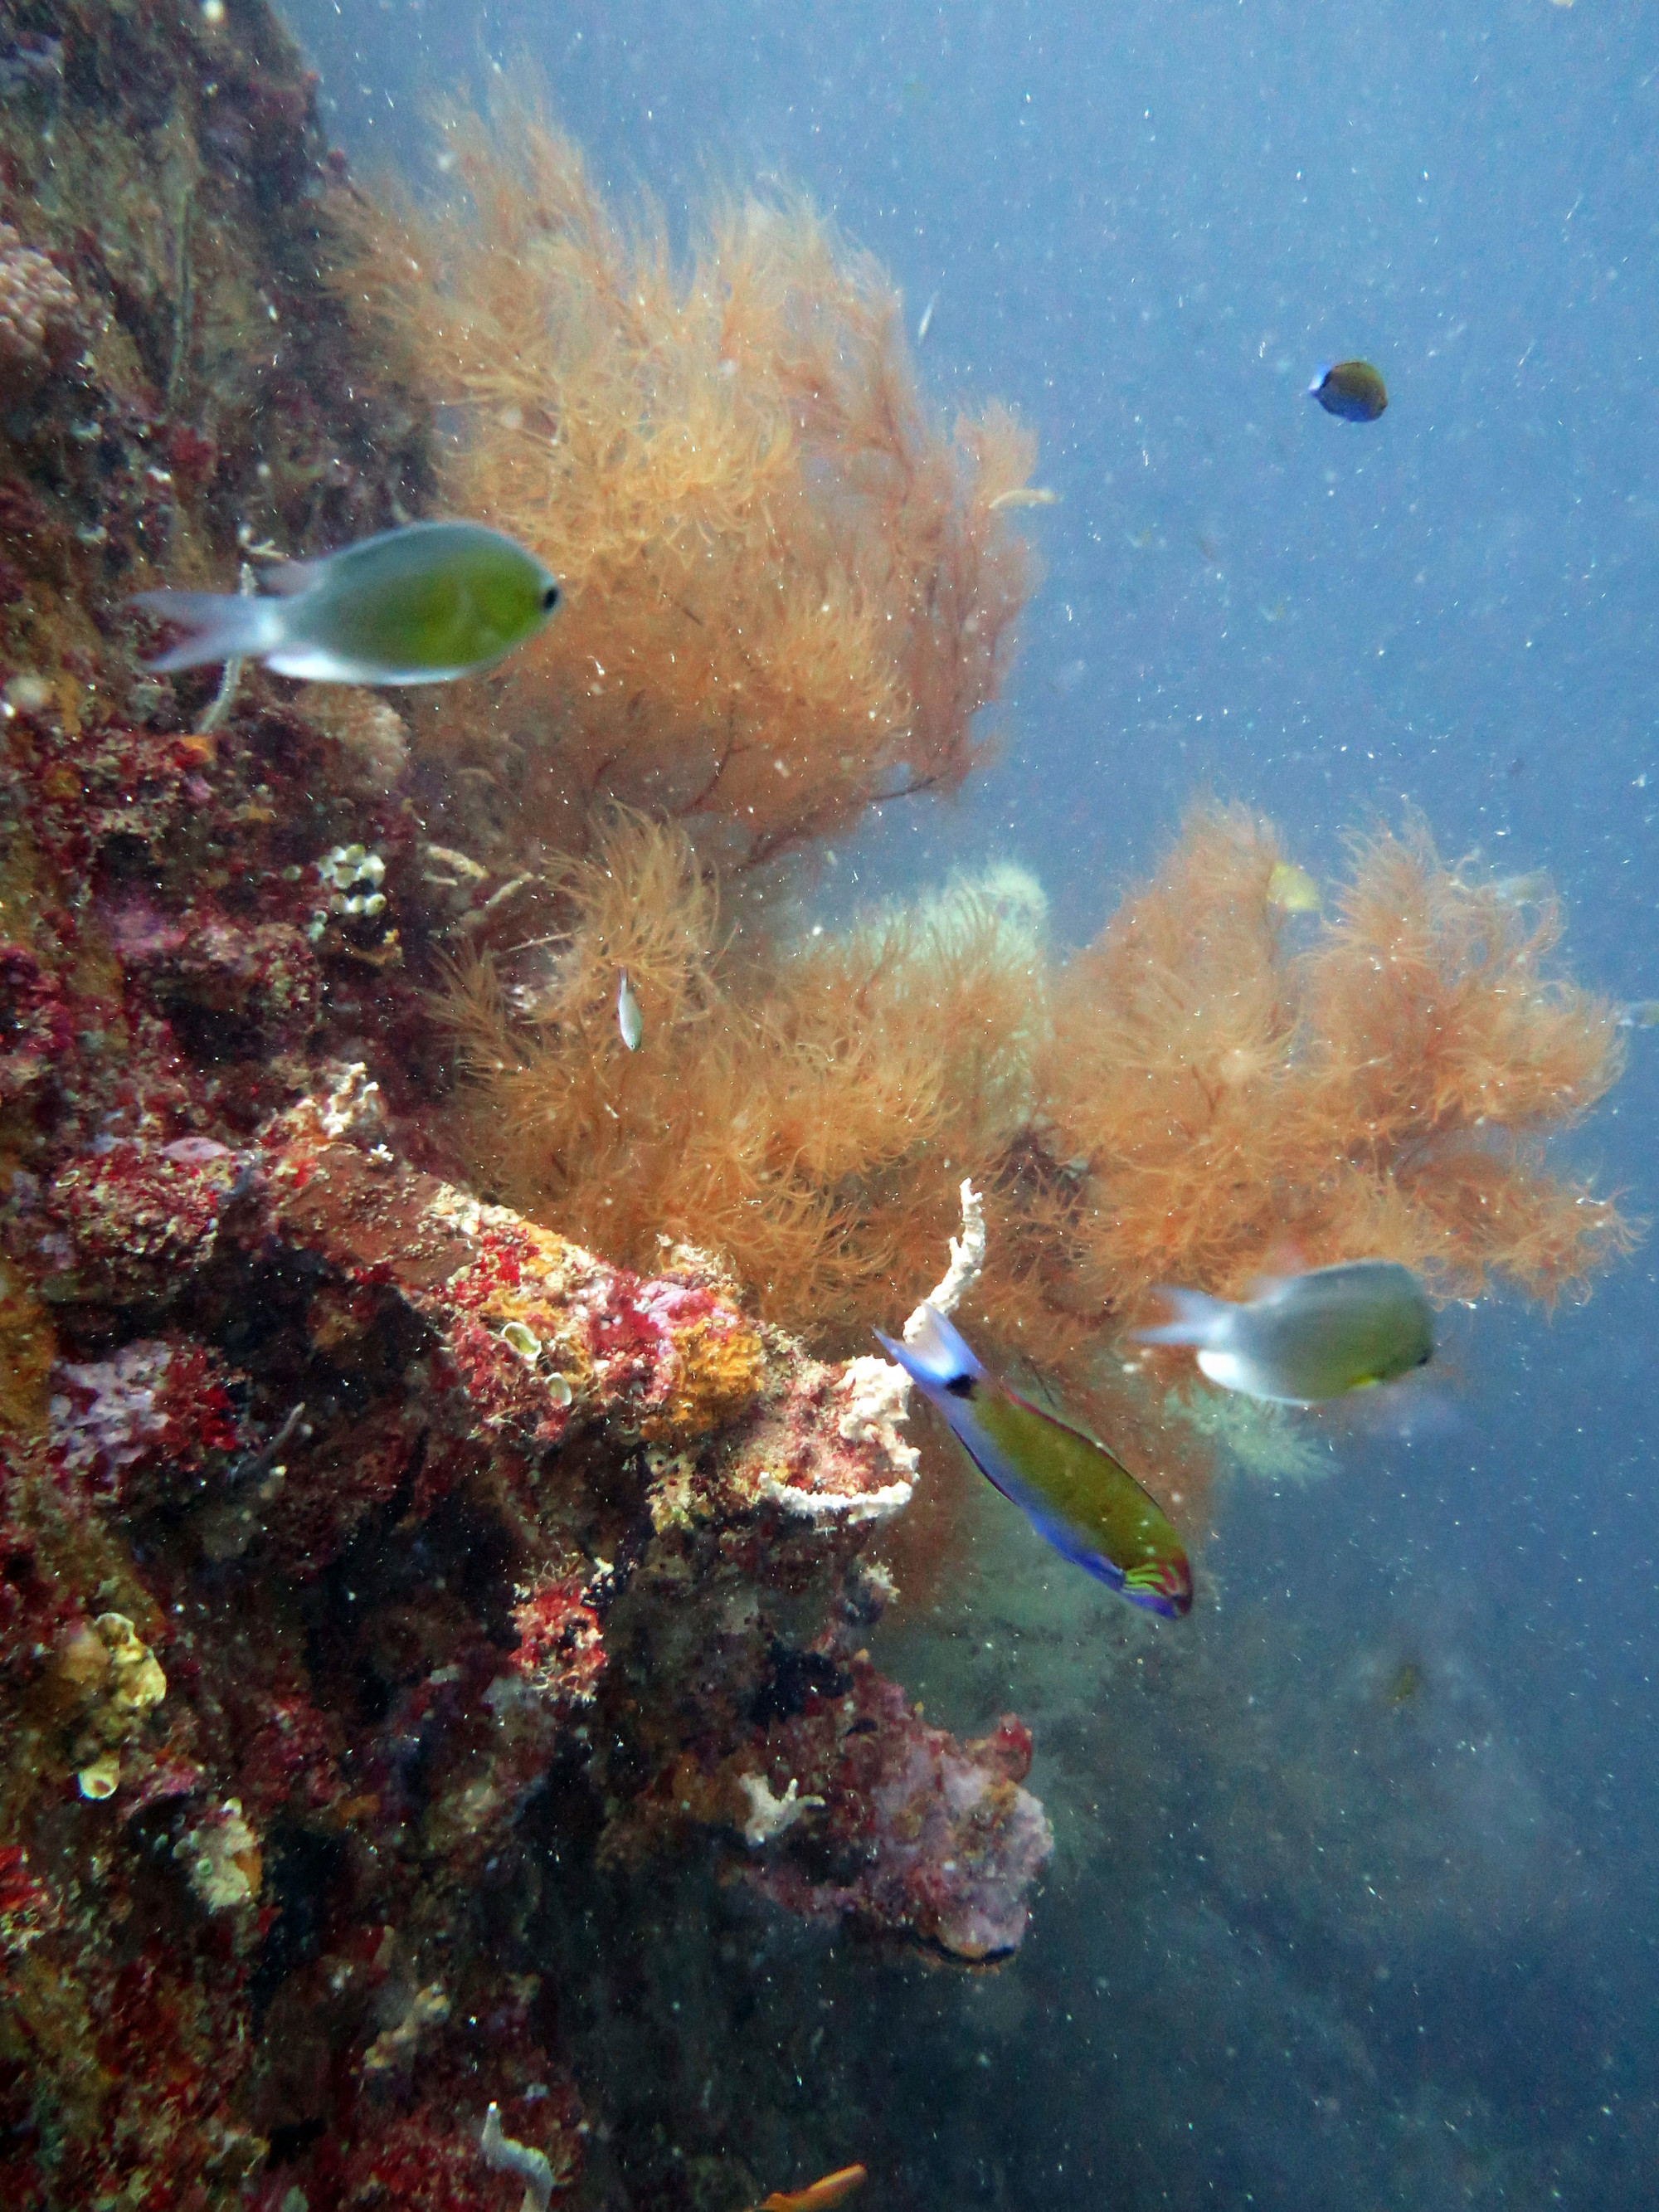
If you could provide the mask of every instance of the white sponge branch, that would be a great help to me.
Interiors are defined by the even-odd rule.
[[[480,2151],[486,2165],[495,2171],[514,2173],[526,2183],[521,2212],[548,2212],[553,2182],[551,2165],[544,2154],[503,2134],[499,2105],[492,2101],[488,2108],[480,2140]]]
[[[950,1313],[976,1282],[982,1267],[987,1246],[982,1194],[975,1193],[970,1180],[964,1179],[960,1188],[963,1223],[962,1237],[950,1239],[950,1267],[938,1285],[930,1292],[927,1303],[941,1313]],[[925,1311],[920,1305],[908,1318],[902,1333],[906,1343],[915,1343],[926,1328]]]

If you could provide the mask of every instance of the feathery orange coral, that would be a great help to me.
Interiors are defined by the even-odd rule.
[[[716,897],[681,830],[626,815],[615,820],[599,856],[565,865],[560,881],[566,930],[540,952],[545,972],[518,987],[528,1015],[515,1015],[493,963],[459,969],[452,1017],[477,1086],[471,1106],[473,1171],[494,1190],[611,1253],[651,1257],[660,1233],[725,1252],[768,1313],[862,1334],[881,1298],[902,1297],[905,1270],[933,1265],[957,1216],[957,1182],[1012,1144],[1024,1115],[1036,985],[1029,940],[990,901],[967,895],[945,914],[890,915],[842,939],[807,939],[786,952],[723,936]],[[615,998],[623,969],[642,1012],[644,1042],[631,1054],[618,1035]]]
[[[981,894],[788,945],[721,924],[720,880],[848,822],[884,791],[958,780],[973,761],[972,715],[994,696],[1028,582],[1025,551],[995,507],[1030,471],[1031,442],[1000,410],[944,439],[923,415],[892,288],[801,201],[732,203],[682,274],[657,221],[626,235],[600,204],[568,143],[521,115],[506,156],[471,123],[453,133],[469,204],[363,236],[349,289],[458,423],[445,481],[451,503],[514,531],[565,580],[566,609],[546,635],[485,683],[422,702],[417,729],[434,833],[489,854],[547,935],[458,969],[453,1015],[477,1084],[462,1111],[476,1174],[503,1198],[619,1258],[648,1265],[661,1236],[720,1250],[769,1316],[855,1346],[872,1321],[901,1315],[933,1279],[964,1175],[988,1188],[992,1249],[966,1321],[1055,1376],[1070,1402],[1158,1459],[1166,1447],[1146,1402],[1129,1403],[1112,1343],[1158,1279],[1236,1291],[1288,1237],[1309,1264],[1370,1252],[1422,1266],[1441,1289],[1471,1291],[1503,1274],[1543,1296],[1582,1282],[1628,1238],[1613,1206],[1545,1172],[1539,1142],[1601,1094],[1619,1059],[1607,1008],[1540,973],[1556,925],[1443,869],[1420,830],[1355,846],[1352,882],[1304,953],[1269,895],[1279,848],[1271,828],[1241,811],[1200,810],[1160,872],[1076,958],[1056,967],[1029,927]],[[626,970],[646,1024],[636,1054],[617,1034],[616,990]]]
[[[1238,1291],[1288,1238],[1309,1265],[1366,1255],[1404,1259],[1443,1290],[1470,1292],[1504,1275],[1536,1295],[1581,1285],[1630,1240],[1613,1206],[1545,1171],[1540,1139],[1600,1097],[1620,1065],[1610,1008],[1541,972],[1557,922],[1442,868],[1422,830],[1355,843],[1353,878],[1304,952],[1268,895],[1279,848],[1270,827],[1240,810],[1200,810],[1152,884],[1131,896],[1091,946],[1056,969],[1025,916],[975,889],[787,948],[721,939],[717,894],[682,831],[623,816],[595,859],[567,865],[559,886],[565,926],[514,1006],[487,963],[463,975],[453,1013],[476,1078],[470,1140],[477,1174],[510,1202],[640,1265],[663,1234],[720,1250],[768,1316],[858,1348],[871,1322],[901,1316],[935,1277],[964,1175],[988,1188],[989,1256],[963,1322],[985,1348],[1046,1370],[1078,1416],[1093,1420],[1156,1489],[1176,1484],[1182,1461],[1142,1388],[1126,1381],[1113,1344],[1156,1281]],[[644,1042],[630,1054],[616,1031],[616,981],[626,967],[644,1014]]]
[[[461,426],[442,481],[450,505],[509,530],[564,580],[560,621],[491,686],[428,702],[428,744],[521,748],[519,836],[579,848],[591,804],[617,800],[686,821],[703,853],[739,866],[840,826],[884,793],[958,781],[975,757],[969,720],[995,695],[1029,580],[1024,544],[993,503],[1030,474],[1034,441],[998,407],[943,438],[921,408],[896,294],[874,260],[846,246],[803,199],[736,201],[719,214],[689,271],[675,270],[659,221],[627,237],[595,197],[574,148],[544,125],[517,117],[505,157],[476,123],[454,129],[457,167],[472,205],[367,233],[344,290],[398,347]]]
[[[1611,1007],[1540,970],[1559,932],[1553,908],[1534,921],[1497,886],[1466,884],[1440,866],[1424,830],[1354,842],[1354,876],[1306,954],[1290,957],[1267,884],[1279,852],[1271,830],[1239,811],[1197,813],[1157,884],[1130,902],[1058,984],[1040,1105],[1089,1162],[1079,1259],[1095,1293],[1122,1312],[1158,1278],[1228,1291],[1241,1288],[1276,1243],[1291,1238],[1310,1265],[1370,1252],[1425,1268],[1441,1288],[1470,1294],[1503,1273],[1537,1295],[1581,1284],[1626,1241],[1613,1206],[1544,1175],[1535,1139],[1575,1118],[1606,1091],[1620,1063]]]

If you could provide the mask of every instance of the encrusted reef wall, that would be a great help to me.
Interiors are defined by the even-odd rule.
[[[865,1371],[823,1364],[749,1313],[714,1261],[675,1246],[649,1276],[626,1271],[447,1180],[427,1114],[446,1048],[427,1000],[432,942],[495,894],[424,834],[404,783],[404,725],[377,699],[142,673],[121,602],[155,580],[226,582],[240,559],[335,544],[420,510],[429,495],[426,409],[350,343],[329,280],[362,209],[318,131],[312,84],[262,5],[38,4],[0,6],[0,2190],[8,2206],[507,2207],[577,2182],[590,2120],[568,2064],[537,1901],[564,1863],[606,1869],[620,1899],[651,1854],[698,1849],[793,1912],[854,1919],[970,1961],[1012,1948],[1050,1833],[1024,1782],[1030,1740],[1012,1716],[966,1744],[926,1723],[862,1650],[886,1587],[864,1547],[908,1494],[913,1460]],[[479,2154],[492,2104],[519,2170]]]

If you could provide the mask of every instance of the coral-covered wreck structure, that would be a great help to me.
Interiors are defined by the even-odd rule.
[[[1164,875],[1069,968],[983,896],[943,920],[889,915],[816,947],[778,924],[778,865],[884,794],[967,774],[1030,576],[1008,507],[1033,457],[1003,414],[940,434],[922,408],[885,281],[799,207],[748,205],[721,220],[690,274],[609,223],[568,147],[537,126],[505,155],[466,131],[459,213],[377,210],[318,134],[313,88],[259,0],[206,9],[6,0],[0,26],[0,1141],[5,1168],[0,1386],[0,2195],[20,2206],[501,2207],[576,2184],[592,2122],[570,2067],[538,1901],[566,1856],[629,1883],[656,1854],[701,1850],[775,1905],[982,1963],[1017,1948],[1050,1838],[1016,1717],[965,1742],[927,1722],[865,1650],[892,1584],[875,1551],[917,1468],[863,1332],[924,1292],[969,1174],[989,1190],[993,1244],[974,1325],[1060,1376],[1166,1497],[1203,1469],[1107,1346],[1160,1272],[1234,1287],[1286,1219],[1310,1258],[1396,1249],[1451,1286],[1505,1271],[1542,1292],[1586,1276],[1625,1233],[1609,1206],[1547,1174],[1534,1147],[1615,1072],[1608,1010],[1542,973],[1551,925],[1441,871],[1425,842],[1379,845],[1311,962],[1282,939],[1265,826],[1206,814]],[[301,689],[251,669],[152,677],[125,600],[161,580],[214,587],[446,506],[514,528],[567,580],[568,613],[519,663],[427,700]],[[647,1024],[630,1054],[610,1012],[626,969]]]

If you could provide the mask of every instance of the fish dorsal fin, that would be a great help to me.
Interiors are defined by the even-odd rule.
[[[260,585],[268,595],[288,598],[296,596],[310,589],[316,581],[322,562],[315,561],[284,561],[273,562],[260,574]]]
[[[1249,1280],[1247,1296],[1251,1300],[1282,1295],[1291,1282],[1310,1271],[1309,1259],[1304,1248],[1295,1237],[1286,1234],[1276,1237],[1261,1256],[1258,1271]]]
[[[929,1302],[922,1302],[906,1326],[906,1348],[920,1370],[934,1384],[955,1395],[966,1395],[975,1383],[985,1380],[986,1371],[945,1316]]]

